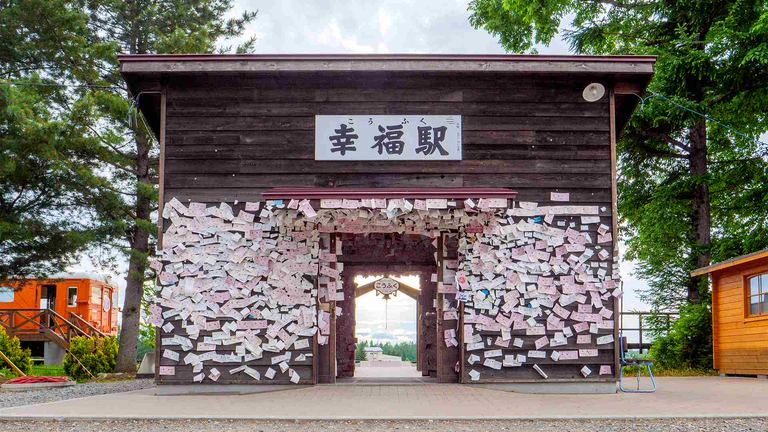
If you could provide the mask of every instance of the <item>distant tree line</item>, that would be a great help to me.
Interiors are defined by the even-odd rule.
[[[365,348],[370,347],[379,347],[383,349],[383,354],[388,355],[399,356],[404,361],[416,361],[416,354],[417,350],[415,341],[403,341],[398,343],[369,341],[366,340],[358,343],[356,346],[356,360],[361,361],[365,360]]]

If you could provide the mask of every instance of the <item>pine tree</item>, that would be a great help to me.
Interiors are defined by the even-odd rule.
[[[94,119],[104,127],[91,135],[102,144],[100,160],[109,171],[113,187],[119,190],[123,199],[120,207],[101,214],[102,218],[120,221],[124,228],[123,235],[118,244],[128,258],[128,273],[120,336],[120,347],[116,371],[134,372],[144,283],[148,278],[148,259],[154,249],[156,226],[151,219],[157,210],[158,143],[131,105],[118,69],[117,54],[182,53],[207,53],[232,49],[220,44],[227,38],[239,37],[257,14],[253,11],[234,18],[225,18],[232,7],[232,0],[199,0],[192,2],[168,0],[91,0],[85,5],[90,36],[97,46],[109,46],[101,52],[101,61],[92,75],[83,74],[83,81],[124,88],[122,92],[91,91],[87,102],[79,107],[82,113]],[[237,47],[238,52],[251,51],[255,40],[251,37]]]
[[[98,217],[97,209],[109,209],[116,205],[118,198],[99,175],[99,145],[89,134],[90,122],[70,110],[72,103],[84,97],[88,90],[78,86],[77,78],[93,68],[96,62],[87,43],[87,19],[78,5],[58,0],[0,0],[0,279],[47,275],[63,270],[93,245],[107,241],[115,232],[113,224]]]

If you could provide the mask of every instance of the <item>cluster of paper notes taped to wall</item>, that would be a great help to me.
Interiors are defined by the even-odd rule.
[[[612,296],[619,296],[617,268],[610,264],[611,231],[600,220],[600,208],[588,206],[544,206],[502,198],[454,200],[448,199],[325,199],[316,210],[308,200],[287,200],[211,205],[193,202],[184,204],[174,198],[164,206],[162,215],[166,223],[160,256],[150,264],[158,276],[157,302],[150,307],[150,322],[160,328],[161,383],[164,377],[187,377],[194,382],[312,382],[313,341],[326,345],[330,331],[330,313],[318,309],[316,303],[343,300],[341,250],[340,243],[331,251],[330,233],[394,232],[424,235],[436,239],[442,231],[459,234],[459,260],[445,270],[439,291],[446,295],[443,312],[455,320],[463,303],[463,329],[445,329],[445,345],[458,346],[457,332],[462,331],[468,375],[474,381],[505,368],[528,367],[547,379],[540,358],[553,362],[583,361],[599,368],[599,374],[611,375],[611,365],[597,365],[587,359],[598,357],[598,350],[613,350]],[[552,195],[552,201],[567,201],[567,194]],[[585,363],[580,371],[587,378],[593,372]],[[581,343],[590,348],[574,348]]]
[[[591,377],[596,366],[598,374],[611,376],[614,359],[614,298],[621,296],[618,263],[611,259],[612,235],[610,227],[601,222],[600,214],[607,211],[595,206],[578,206],[570,205],[540,206],[531,202],[518,202],[515,208],[508,209],[491,232],[469,233],[460,239],[458,268],[455,276],[458,298],[464,302],[463,329],[468,378],[473,381],[503,377],[503,368],[528,368],[536,374],[516,374],[520,378],[550,378],[548,371],[559,371],[557,378]],[[553,193],[550,201],[567,201],[567,194]]]

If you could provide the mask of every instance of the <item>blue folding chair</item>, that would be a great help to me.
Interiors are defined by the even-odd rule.
[[[652,370],[653,360],[637,359],[627,359],[625,356],[625,345],[624,338],[620,333],[620,379],[619,386],[622,392],[643,393],[652,393],[656,391],[656,383]],[[636,378],[637,384],[636,389],[628,389],[624,387],[623,378],[624,380],[624,367],[636,366],[637,372]],[[652,387],[649,389],[640,389],[640,381],[641,369],[645,367],[649,375]]]

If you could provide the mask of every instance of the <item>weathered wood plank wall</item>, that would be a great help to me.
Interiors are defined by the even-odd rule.
[[[419,187],[509,187],[518,191],[520,200],[546,202],[552,189],[571,193],[572,202],[610,204],[610,158],[608,105],[607,98],[595,103],[586,103],[580,95],[588,79],[525,78],[494,74],[444,75],[373,73],[350,75],[305,74],[253,77],[174,77],[167,82],[167,131],[165,153],[165,197],[212,202],[258,199],[260,193],[275,186],[376,187],[414,186]],[[458,162],[342,162],[314,161],[314,116],[318,114],[459,114],[463,116],[464,161]]]
[[[582,100],[581,91],[593,78],[525,77],[490,73],[474,74],[419,74],[391,73],[343,74],[298,73],[291,75],[170,77],[166,84],[164,200],[198,201],[211,203],[260,200],[261,193],[273,187],[296,186],[347,187],[504,187],[518,191],[518,201],[534,201],[548,206],[551,191],[570,192],[570,204],[587,204],[600,206],[601,223],[611,226],[611,158],[608,97],[592,104]],[[462,161],[348,162],[314,161],[314,114],[462,114],[464,155]],[[498,371],[498,380],[539,379],[531,368]],[[560,365],[552,378],[576,379],[581,364]],[[192,368],[177,367],[178,375],[163,381],[189,382]],[[613,364],[614,351],[601,349],[599,357],[589,363]],[[536,338],[524,336],[527,347]],[[552,360],[538,362],[546,366]],[[311,370],[311,359],[305,367]]]

